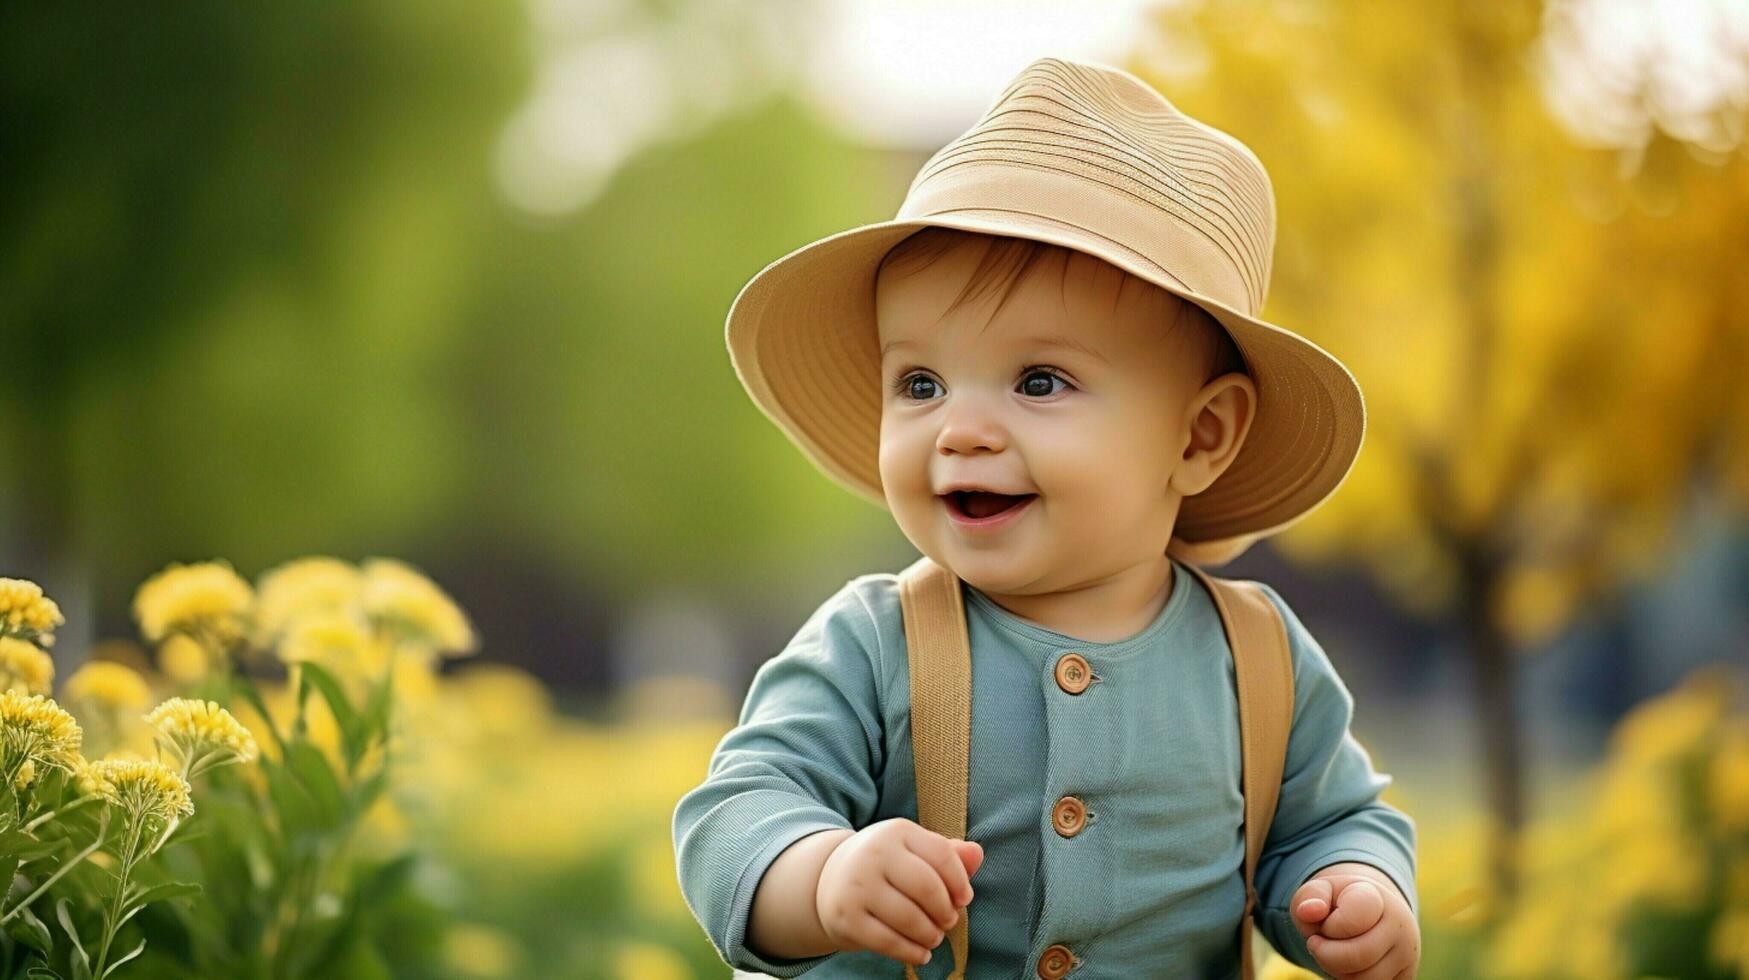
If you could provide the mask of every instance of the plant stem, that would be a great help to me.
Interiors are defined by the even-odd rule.
[[[30,904],[76,865],[98,849],[104,841],[104,833],[101,829],[96,840],[59,869],[40,886],[11,910],[0,916],[0,925],[2,925]]]
[[[57,816],[61,815],[86,804],[102,799],[96,796],[87,796],[79,799],[74,802],[56,810],[51,810],[39,815],[21,828],[26,831],[31,831],[45,822]]]
[[[134,814],[127,843],[112,907],[106,914],[105,929],[93,977],[101,978],[104,974],[104,968],[112,941],[119,928],[121,909],[129,883],[129,879],[136,856],[140,834],[145,822],[145,814]]]

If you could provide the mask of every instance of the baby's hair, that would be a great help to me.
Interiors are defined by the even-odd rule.
[[[981,292],[998,291],[998,310],[1035,264],[1051,255],[1067,259],[1075,250],[1056,244],[1025,238],[934,226],[928,226],[910,235],[886,253],[877,267],[876,277],[891,266],[913,266],[920,270],[960,245],[982,240],[986,245],[982,259],[960,293],[943,313],[944,317],[977,297]],[[1201,381],[1205,382],[1231,372],[1248,373],[1242,354],[1225,328],[1206,310],[1181,298],[1177,304],[1180,313],[1172,329],[1200,329],[1216,338],[1210,371]],[[1153,289],[1161,288],[1137,279]]]

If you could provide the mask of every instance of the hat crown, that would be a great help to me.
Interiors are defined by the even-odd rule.
[[[1027,65],[972,127],[933,154],[914,177],[897,217],[903,219],[946,214],[1023,210],[1109,239],[1174,280],[1247,316],[1256,316],[1264,304],[1271,270],[1276,220],[1272,183],[1259,159],[1239,140],[1183,113],[1136,75],[1104,65],[1044,56]]]
[[[1136,76],[1105,66],[1049,57],[1028,64],[970,129],[929,157],[913,181],[895,219],[856,227],[813,241],[768,264],[742,287],[730,309],[725,336],[735,370],[754,401],[823,472],[874,504],[887,506],[880,466],[884,395],[876,290],[882,258],[912,234],[929,227],[1036,240],[1092,255],[1204,309],[1232,338],[1257,389],[1255,414],[1242,448],[1217,481],[1183,501],[1167,552],[1187,562],[1222,564],[1254,541],[1289,526],[1334,492],[1352,467],[1365,433],[1365,407],[1357,381],[1341,362],[1308,339],[1259,317],[1268,285],[1276,219],[1272,187],[1260,160],[1238,140],[1182,113]]]

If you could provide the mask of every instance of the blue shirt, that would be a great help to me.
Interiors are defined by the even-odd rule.
[[[1089,643],[1016,616],[968,583],[964,587],[973,675],[966,837],[985,849],[968,914],[968,980],[1033,976],[1042,951],[1060,942],[1078,958],[1073,977],[1239,977],[1239,925],[1245,902],[1242,776],[1235,667],[1213,599],[1194,575],[1176,560],[1172,594],[1150,626],[1122,642]],[[754,888],[779,853],[805,835],[831,828],[858,829],[895,816],[917,819],[909,708],[909,671],[896,574],[854,577],[817,609],[782,651],[757,669],[736,726],[717,745],[704,782],[680,799],[672,822],[678,874],[685,899],[721,956],[733,967],[780,977],[903,976],[900,962],[866,949],[791,960],[765,960],[746,946]],[[1415,822],[1377,797],[1393,778],[1375,771],[1368,752],[1350,733],[1353,699],[1323,650],[1272,587],[1262,586],[1287,625],[1295,673],[1294,713],[1278,806],[1256,873],[1257,927],[1282,956],[1321,975],[1287,909],[1293,893],[1320,868],[1337,862],[1362,861],[1387,873],[1415,909]],[[1075,696],[1058,686],[1055,662],[1068,651],[1083,655],[1099,679]],[[1052,828],[1052,807],[1066,794],[1084,802],[1089,822],[1069,838]],[[918,977],[945,977],[953,957],[945,939]]]

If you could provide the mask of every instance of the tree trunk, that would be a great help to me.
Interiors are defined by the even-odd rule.
[[[1525,763],[1518,706],[1516,662],[1510,641],[1489,611],[1490,599],[1498,586],[1497,568],[1483,558],[1471,558],[1464,562],[1463,597],[1463,622],[1474,664],[1481,756],[1489,812],[1495,821],[1487,864],[1488,878],[1497,911],[1511,905],[1518,888],[1517,842],[1525,819],[1523,789]]]

